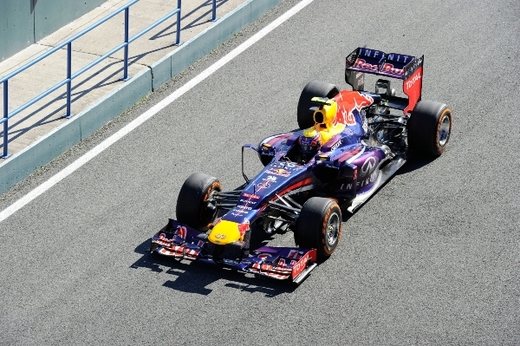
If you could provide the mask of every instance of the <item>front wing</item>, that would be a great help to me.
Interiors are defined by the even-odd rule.
[[[214,258],[210,250],[212,248],[207,239],[206,235],[175,220],[170,219],[168,225],[152,237],[150,249],[151,253],[178,259],[196,260],[236,270],[242,272],[265,276],[280,280],[291,280],[296,283],[300,283],[317,265],[317,249],[303,249],[294,247],[275,247],[263,246],[255,250],[248,256],[240,259]]]

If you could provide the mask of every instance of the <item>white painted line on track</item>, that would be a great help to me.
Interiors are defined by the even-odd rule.
[[[17,201],[4,210],[0,212],[0,223],[6,219],[78,169],[101,153],[106,149],[131,132],[153,116],[204,80],[265,36],[315,0],[303,0],[233,50],[187,83],[178,89],[154,106],[127,125],[95,147],[61,171]]]

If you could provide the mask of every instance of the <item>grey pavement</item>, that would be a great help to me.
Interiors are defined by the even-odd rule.
[[[175,15],[133,42],[129,49],[129,80],[123,81],[123,49],[117,52],[72,81],[72,117],[66,119],[66,85],[60,88],[9,120],[8,158],[0,158],[0,194],[4,192],[124,111],[220,44],[283,0],[217,0],[217,21],[212,21],[212,0],[182,1],[180,45],[176,45],[176,19]],[[9,111],[12,111],[66,78],[66,49],[61,49],[9,81]],[[7,75],[125,5],[130,0],[108,0],[106,3],[8,59],[0,63],[0,78]],[[124,42],[124,11],[72,43],[72,74]],[[151,0],[141,0],[129,8],[130,38],[177,8],[177,1]],[[3,109],[3,98],[0,98],[0,109]]]

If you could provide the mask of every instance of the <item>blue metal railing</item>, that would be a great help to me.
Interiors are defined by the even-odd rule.
[[[217,19],[217,12],[216,14],[217,5],[216,0],[213,0],[212,3],[212,16],[210,20],[211,21],[216,21]]]
[[[8,120],[50,94],[59,88],[66,84],[67,85],[66,98],[66,113],[63,117],[71,117],[71,108],[72,80],[82,74],[119,50],[124,49],[123,70],[123,80],[128,80],[129,52],[129,44],[176,14],[176,40],[175,45],[180,45],[181,19],[181,0],[177,0],[177,8],[164,16],[132,37],[129,37],[129,15],[130,7],[140,0],[132,0],[122,7],[65,41],[6,76],[0,79],[0,84],[3,85],[3,117],[0,121],[3,126],[3,152],[0,156],[0,158],[5,158],[9,157],[8,148],[8,133],[9,127]],[[15,76],[51,55],[66,46],[67,48],[67,78],[61,81],[11,112],[9,112],[9,80]],[[124,11],[124,42],[98,58],[76,72],[72,74],[72,42],[99,26],[123,11]],[[217,2],[213,0],[211,21],[217,21],[216,13]]]

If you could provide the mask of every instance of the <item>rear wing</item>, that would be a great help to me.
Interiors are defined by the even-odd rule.
[[[401,108],[405,114],[412,111],[415,107],[416,103],[421,99],[422,91],[422,82],[424,55],[419,57],[408,55],[393,53],[388,53],[363,47],[359,47],[346,57],[345,81],[355,90],[364,91],[364,74],[366,73],[403,80],[403,93],[408,96],[408,99],[391,96],[399,102],[396,104],[403,104]]]

